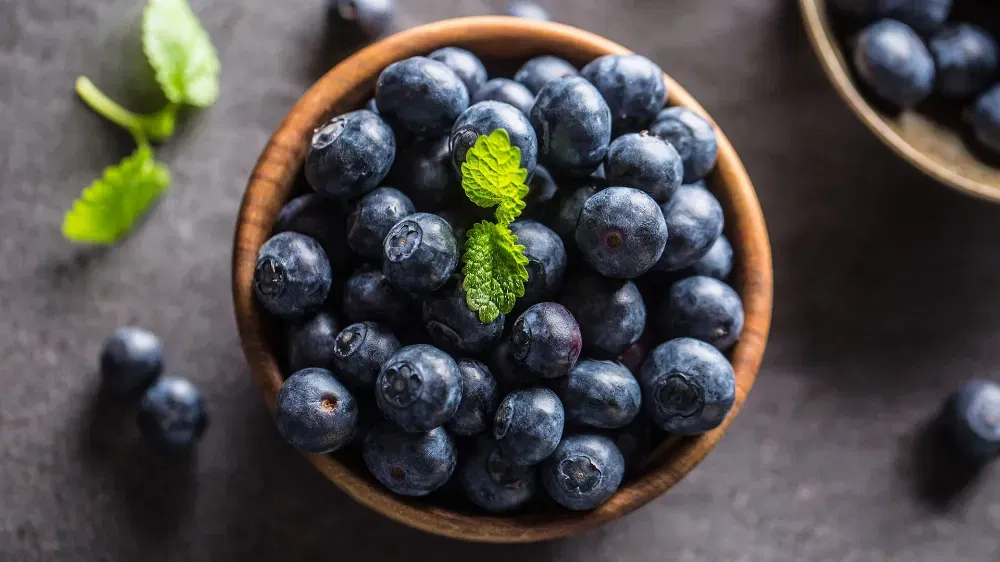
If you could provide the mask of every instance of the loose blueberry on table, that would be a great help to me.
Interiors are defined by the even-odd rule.
[[[967,383],[950,397],[944,411],[944,420],[951,431],[958,451],[969,459],[978,462],[986,462],[1000,455],[1000,384],[992,381],[974,380]]]
[[[361,454],[374,479],[394,493],[442,502],[450,479],[477,509],[501,513],[526,509],[543,487],[556,503],[572,510],[591,509],[608,500],[621,485],[627,461],[631,477],[640,476],[654,426],[680,435],[693,435],[721,425],[735,399],[735,374],[723,353],[740,337],[744,314],[738,294],[724,282],[733,267],[733,249],[723,235],[723,209],[702,180],[715,166],[718,139],[710,122],[691,110],[667,107],[664,74],[651,60],[635,55],[600,57],[579,71],[567,61],[546,54],[527,61],[512,78],[491,77],[476,54],[460,48],[446,48],[391,64],[381,72],[369,108],[335,116],[318,126],[305,167],[313,193],[289,200],[276,222],[274,235],[259,251],[252,287],[264,310],[285,324],[288,367],[275,412],[279,431],[294,447],[309,454]]]
[[[208,423],[205,401],[201,393],[189,380],[178,377],[162,377],[147,388],[140,401],[137,422],[142,436],[150,445],[164,452],[171,453],[179,452],[191,448],[201,437]]]
[[[159,338],[151,332],[141,328],[128,326],[120,328],[105,341],[100,360],[100,368],[104,387],[116,395],[130,395],[144,390],[156,380],[163,368],[163,348]]]

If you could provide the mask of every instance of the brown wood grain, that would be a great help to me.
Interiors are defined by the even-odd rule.
[[[897,114],[886,113],[867,101],[854,83],[853,75],[832,27],[825,0],[799,0],[806,31],[822,68],[836,91],[867,128],[896,153],[929,176],[948,186],[970,195],[995,202],[1000,202],[1000,169],[981,160],[969,147],[961,132],[913,110],[903,111]]]
[[[240,338],[255,381],[272,411],[282,379],[274,351],[279,344],[268,316],[255,302],[251,285],[257,250],[269,237],[271,228],[284,202],[290,197],[292,185],[306,155],[307,141],[315,125],[330,115],[357,107],[371,96],[378,73],[390,63],[449,45],[464,47],[482,56],[521,60],[540,54],[555,54],[580,65],[604,54],[629,52],[626,48],[596,35],[566,25],[496,16],[447,20],[407,30],[365,48],[333,68],[296,103],[267,144],[252,173],[242,202],[234,241],[232,285]],[[508,516],[484,515],[452,510],[423,501],[393,495],[377,483],[358,460],[348,455],[309,456],[310,460],[327,477],[358,502],[403,524],[448,537],[485,542],[528,542],[552,539],[587,530],[632,512],[672,487],[704,458],[733,422],[754,382],[763,355],[770,326],[772,303],[772,268],[770,248],[764,218],[750,179],[730,142],[720,130],[718,166],[707,181],[726,210],[726,232],[734,246],[735,265],[732,283],[742,297],[746,316],[743,334],[729,354],[738,379],[735,406],[719,428],[696,437],[666,439],[651,456],[641,476],[626,483],[607,503],[589,512],[556,511]],[[708,115],[684,89],[667,76],[670,104],[684,106]]]

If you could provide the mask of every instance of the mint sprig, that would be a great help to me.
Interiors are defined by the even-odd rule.
[[[486,221],[478,222],[468,231],[463,258],[463,284],[469,309],[478,313],[479,320],[484,324],[491,322],[501,313],[506,314],[512,310],[517,298],[524,296],[524,284],[528,278],[527,268],[528,260],[509,226],[525,208],[524,198],[529,191],[525,183],[527,171],[520,167],[520,149],[512,145],[507,130],[498,129],[487,135],[480,136],[466,155],[466,159],[462,166],[462,186],[468,198],[477,205],[483,207],[495,207],[496,224]]]
[[[155,161],[151,142],[164,142],[174,134],[178,110],[184,105],[207,107],[217,100],[219,88],[219,60],[210,39],[185,0],[149,0],[143,12],[142,33],[143,48],[155,73],[156,79],[168,102],[162,109],[152,114],[141,114],[128,110],[105,95],[87,78],[82,76],[77,79],[75,89],[80,98],[96,112],[129,132],[137,145],[136,151],[116,165],[107,168],[102,177],[86,188],[64,216],[62,232],[70,241],[97,244],[113,244],[131,229],[139,219],[169,186],[171,176],[167,167]]]

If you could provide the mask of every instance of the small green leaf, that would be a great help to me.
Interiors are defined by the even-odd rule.
[[[511,145],[508,133],[503,129],[497,129],[490,134],[479,137],[472,148],[468,150],[465,162],[461,165],[463,189],[470,200],[477,205],[483,207],[497,206],[496,215],[500,224],[511,224],[525,207],[524,198],[529,191],[525,183],[527,171],[520,167],[520,148]]]
[[[149,0],[145,8],[142,26],[142,47],[155,73],[156,79],[168,100],[176,104],[185,104],[200,107],[211,106],[219,95],[219,77],[220,63],[209,36],[185,0]]]
[[[134,224],[166,189],[171,179],[169,171],[153,159],[152,152],[148,146],[141,146],[131,155],[122,160],[118,165],[106,168],[102,176],[85,189],[65,216],[62,228],[63,235],[70,241],[108,245],[113,243],[130,230]]]
[[[527,267],[528,261],[524,254],[524,246],[517,244],[517,239],[507,225],[482,221],[477,223],[468,231],[463,260],[464,288],[466,292],[466,301],[470,310],[477,312],[480,320],[483,324],[491,322],[501,313],[507,314],[512,310],[517,298],[524,296],[524,284],[528,278]]]

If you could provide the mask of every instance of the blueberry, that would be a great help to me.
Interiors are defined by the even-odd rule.
[[[613,441],[622,454],[625,461],[625,476],[629,477],[641,474],[645,462],[652,450],[653,443],[649,423],[642,417],[638,417],[635,421],[621,430],[601,432]]]
[[[997,76],[1000,57],[997,44],[993,37],[980,27],[969,24],[956,24],[940,31],[930,40],[928,46],[936,65],[936,89],[945,95],[956,98],[963,98],[983,92],[992,84]]]
[[[335,117],[315,130],[305,166],[305,175],[308,182],[317,193],[326,197],[348,199],[363,195],[378,186],[388,173],[395,158],[396,142],[392,131],[378,115],[368,110],[358,110]]]
[[[496,101],[483,101],[470,106],[455,122],[451,132],[450,145],[452,160],[457,170],[461,170],[461,166],[465,161],[468,150],[472,148],[479,136],[488,135],[499,128],[507,131],[512,145],[519,148],[521,157],[520,164],[531,175],[535,168],[538,152],[538,144],[534,129],[526,116],[514,106]]]
[[[934,33],[944,24],[951,12],[953,0],[903,0],[886,4],[892,6],[890,10],[886,15],[908,25],[922,35],[929,35]]]
[[[649,124],[666,101],[667,93],[662,69],[648,58],[635,54],[627,55],[604,55],[588,63],[579,74],[593,84],[605,99],[611,111],[614,129],[621,132],[638,130]]]
[[[606,181],[607,179],[606,171],[603,162],[591,173],[590,177]]]
[[[277,218],[273,230],[274,234],[285,232],[296,232],[315,239],[322,247],[332,268],[337,272],[347,269],[352,259],[346,236],[343,213],[338,203],[314,193],[297,196],[288,202],[282,209]]]
[[[698,113],[690,109],[682,107],[670,107],[658,113],[654,123],[650,127],[650,133],[666,141],[675,148],[683,162],[683,183],[692,183],[706,177],[715,168],[718,146],[716,133],[712,124]]]
[[[583,78],[578,76],[569,76],[550,82],[538,92],[530,120],[538,137],[540,160],[551,170],[573,175],[586,175],[593,171],[605,157],[611,137],[611,113],[607,104],[597,89]]]
[[[526,218],[534,218],[540,220],[548,220],[558,203],[559,187],[547,169],[542,166],[536,166],[534,173],[528,182],[529,191],[525,199],[526,206],[522,216]]]
[[[455,278],[440,290],[425,298],[422,308],[424,326],[435,344],[447,350],[468,353],[479,353],[489,349],[500,339],[506,317],[500,313],[491,323],[485,324],[480,321],[477,313],[470,309],[466,300],[466,295],[460,279]]]
[[[643,191],[626,187],[611,187],[599,192],[586,201],[580,215],[575,234],[576,243],[586,262],[604,276],[622,279],[630,279],[640,276],[654,266],[660,258],[668,239],[668,228],[660,208],[654,200]]]
[[[516,362],[545,378],[555,378],[565,376],[576,363],[582,349],[582,338],[579,326],[570,311],[562,305],[550,302],[534,304],[516,319],[511,331],[512,354]]]
[[[641,190],[660,202],[666,202],[681,184],[684,176],[684,167],[681,157],[673,145],[655,136],[644,134],[629,133],[617,138],[609,146],[604,165],[608,182],[613,185],[629,187]]]
[[[552,230],[556,232],[564,242],[568,248],[576,248],[575,239],[575,234],[580,214],[587,200],[606,186],[601,180],[586,181],[568,193],[560,201],[555,215],[550,224]]]
[[[466,436],[477,435],[487,430],[491,423],[500,399],[497,383],[487,367],[479,361],[463,359],[456,362],[461,373],[463,391],[461,401],[455,414],[447,424],[447,428],[454,434]]]
[[[488,80],[487,70],[478,57],[468,50],[456,47],[445,47],[429,53],[428,58],[441,62],[453,71],[462,81],[466,87],[471,98]]]
[[[493,441],[488,439],[481,439],[477,444],[474,454],[464,461],[459,474],[460,482],[467,497],[476,505],[490,512],[499,513],[513,511],[525,505],[534,497],[538,488],[537,470],[533,467],[519,465],[503,458]]]
[[[562,436],[565,420],[564,409],[557,395],[547,388],[531,388],[515,391],[507,395],[498,407],[494,420],[494,435],[504,459],[522,465],[531,465],[539,463],[551,454],[557,447]]]
[[[372,428],[384,421],[384,419],[374,400],[374,395],[368,396],[360,393],[356,398],[358,405],[358,416],[357,429],[349,445],[353,448],[360,450],[363,446],[364,441]]]
[[[960,452],[971,459],[984,461],[1000,455],[1000,385],[992,381],[974,380],[966,383],[961,389],[951,396],[943,418],[953,434],[957,448]]]
[[[140,431],[144,439],[154,447],[166,452],[175,452],[189,448],[200,439],[208,423],[204,398],[198,389],[187,379],[175,377],[162,377],[147,388],[140,402],[137,420]]]
[[[442,62],[419,56],[396,62],[385,68],[379,76],[376,89],[376,98],[379,112],[393,127],[402,128],[418,136],[434,137],[447,134],[454,122],[469,105],[469,92],[459,76]]]
[[[419,433],[406,433],[386,421],[371,429],[363,444],[363,456],[366,466],[379,482],[395,493],[408,496],[424,496],[443,486],[450,478],[456,466],[457,454],[453,441],[442,427]]]
[[[502,394],[507,393],[537,380],[537,377],[532,375],[521,365],[515,361],[512,351],[512,345],[509,339],[504,339],[495,346],[490,356],[490,370],[497,382]]]
[[[295,372],[311,367],[330,369],[333,364],[333,345],[340,329],[334,316],[327,312],[320,312],[312,317],[291,324],[287,332],[289,372]]]
[[[724,351],[731,347],[739,337],[742,331],[744,322],[744,312],[740,296],[725,283],[714,278],[703,276],[695,276],[678,281],[671,286],[662,304],[660,315],[664,330],[669,338],[690,337],[704,341]]]
[[[472,97],[472,104],[484,101],[496,101],[506,103],[519,109],[525,116],[529,116],[534,102],[535,95],[525,86],[512,80],[504,78],[497,78],[487,81]]]
[[[908,25],[892,20],[880,20],[861,31],[855,43],[853,60],[860,79],[881,98],[904,109],[916,106],[931,93],[935,80],[934,61],[920,37]]]
[[[663,430],[680,435],[696,435],[718,427],[731,409],[735,399],[735,376],[731,365],[718,349],[704,342],[690,338],[677,338],[662,344],[655,348],[643,366],[639,378],[642,389],[644,408],[651,421]]]
[[[389,187],[380,187],[369,193],[359,200],[354,210],[347,218],[347,244],[359,255],[368,260],[380,260],[382,255],[382,243],[389,230],[399,221],[415,212],[415,208],[411,200],[399,190]]]
[[[407,326],[413,319],[413,311],[409,297],[395,288],[380,270],[359,272],[346,281],[341,310],[350,322],[359,322],[367,320],[379,322],[398,328]]]
[[[543,87],[554,80],[569,76],[575,76],[579,73],[576,68],[568,62],[555,56],[543,55],[529,60],[521,66],[514,76],[514,80],[523,85],[534,94],[538,94]]]
[[[584,350],[588,355],[599,358],[616,358],[639,339],[646,325],[646,306],[638,289],[632,281],[605,278],[595,274],[578,276],[568,287],[560,302],[569,309],[580,326],[584,344]]]
[[[970,112],[968,117],[973,129],[976,139],[984,146],[992,151],[1000,153],[1000,84],[988,90],[977,99]]]
[[[553,296],[561,286],[566,266],[566,253],[562,240],[551,230],[539,222],[531,220],[514,221],[510,226],[511,230],[517,238],[517,243],[524,246],[524,253],[528,260],[527,268],[528,278],[524,285],[525,289],[524,295],[517,303],[530,305]]]
[[[374,322],[359,322],[348,326],[338,333],[332,347],[332,359],[343,378],[343,382],[351,387],[372,389],[384,363],[400,349],[400,343],[393,333],[384,326]]]
[[[294,232],[283,232],[273,236],[260,247],[256,262],[253,283],[257,298],[265,308],[275,315],[290,318],[300,316],[319,307],[326,298],[332,282],[332,274],[330,264],[323,250],[315,239]]]
[[[403,347],[384,362],[376,382],[375,393],[379,408],[388,419],[395,422],[406,431],[417,432],[430,430],[443,425],[454,416],[462,397],[462,376],[456,362],[446,353],[430,345],[418,344]]]
[[[671,199],[661,207],[669,235],[663,253],[654,268],[661,271],[675,271],[692,265],[707,253],[720,235],[724,226],[724,215],[720,202],[707,190],[699,185],[682,185]]]
[[[100,369],[104,386],[116,395],[128,395],[145,390],[161,374],[163,367],[163,349],[160,339],[150,331],[140,328],[131,326],[119,328],[104,342],[100,360]]]
[[[357,429],[359,412],[356,401],[346,387],[339,382],[329,370],[321,368],[309,368],[296,372],[283,383],[279,392],[275,412],[276,422],[279,434],[298,450],[308,454],[322,454],[332,452],[351,442]]]
[[[396,288],[413,293],[429,293],[443,286],[451,276],[457,266],[459,257],[459,246],[450,225],[443,218],[427,213],[415,213],[395,225],[388,233],[383,243],[383,273]]]
[[[446,135],[435,139],[418,139],[405,154],[401,154],[399,165],[393,170],[393,178],[407,186],[406,191],[417,208],[427,211],[437,211],[443,209],[453,203],[463,194],[457,173],[453,167],[451,157],[450,138]]]
[[[557,392],[564,405],[567,423],[598,428],[621,428],[630,424],[638,415],[641,405],[641,390],[638,381],[624,365],[616,362],[581,359],[569,372],[566,378],[559,381],[560,385]]]
[[[686,271],[694,275],[702,275],[715,278],[724,281],[728,278],[733,266],[733,250],[728,240],[724,235],[720,235],[705,254],[693,264]]]
[[[378,114],[377,104],[375,98],[371,97],[365,105],[364,108],[374,113]]]
[[[333,0],[333,8],[334,16],[340,23],[350,25],[368,37],[373,38],[383,35],[391,28],[395,13],[394,0]]]
[[[533,2],[526,0],[516,0],[509,3],[505,11],[505,15],[542,21],[549,21],[551,18],[547,11]]]
[[[617,490],[623,479],[625,468],[625,459],[610,438],[600,435],[572,435],[563,439],[556,450],[542,465],[540,469],[542,482],[550,497],[564,507],[576,511],[592,509],[607,501]]]
[[[452,228],[456,238],[459,247],[463,249],[466,238],[466,232],[475,223],[475,217],[466,212],[461,208],[451,208],[438,213],[439,216],[445,220]]]

